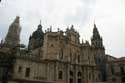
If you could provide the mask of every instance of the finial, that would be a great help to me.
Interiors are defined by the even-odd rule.
[[[74,25],[72,23],[71,28],[74,28]]]
[[[94,28],[96,28],[95,18],[94,21]]]
[[[40,19],[40,23],[41,25],[41,21]]]
[[[58,33],[60,30],[60,28],[58,28]]]
[[[95,18],[94,20],[94,25],[95,23]]]
[[[50,26],[50,32],[52,32],[52,26]]]
[[[49,28],[47,28],[48,33],[49,32]]]
[[[84,41],[82,38],[82,43],[83,45]]]
[[[66,27],[69,29],[69,26]]]
[[[4,43],[3,40],[3,38],[0,43],[0,49],[2,47]]]
[[[75,31],[74,29],[74,25],[72,23],[71,28],[72,29],[70,30]]]
[[[89,43],[86,39],[86,44],[89,45]]]
[[[18,16],[17,15],[14,22],[16,23],[19,23],[20,17]]]
[[[68,31],[69,30],[69,26],[67,26],[66,30]]]

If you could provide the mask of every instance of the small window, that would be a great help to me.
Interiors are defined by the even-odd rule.
[[[59,77],[57,78],[62,79],[63,79],[63,72],[61,71],[60,70],[58,75]]]
[[[25,77],[29,77],[30,75],[30,68],[26,68]]]
[[[51,47],[54,47],[53,43],[52,45],[51,43]]]
[[[19,66],[18,71],[20,74],[22,72],[22,68],[23,67]]]

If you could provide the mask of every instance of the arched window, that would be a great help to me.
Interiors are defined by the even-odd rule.
[[[79,71],[77,74],[78,77],[81,77],[82,75],[81,71],[80,73]]]
[[[63,73],[64,72],[60,71],[59,70],[58,79],[63,79]]]

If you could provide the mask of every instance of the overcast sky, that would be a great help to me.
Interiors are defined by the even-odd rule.
[[[88,40],[90,41],[91,35],[92,37],[92,32],[94,21],[94,19],[97,26],[101,36],[102,36],[104,41],[104,45],[106,49],[106,53],[117,57],[125,56],[125,8],[125,0],[3,0],[0,4],[0,39],[5,38],[8,29],[10,24],[12,23],[16,16],[20,16],[22,30],[21,35],[21,43],[27,44],[28,42],[29,35],[32,34],[33,31],[37,29],[37,25],[41,22],[39,21],[42,20],[43,30],[44,32],[51,24],[52,26],[53,31],[56,31],[58,27],[59,28],[63,30],[65,30],[69,25],[69,28],[72,24],[74,25],[76,30],[80,33],[81,37],[81,39]]]

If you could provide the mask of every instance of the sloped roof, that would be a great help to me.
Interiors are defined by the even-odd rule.
[[[125,61],[125,57],[119,57],[121,58],[117,58],[113,60],[109,61],[110,62],[118,62]]]

